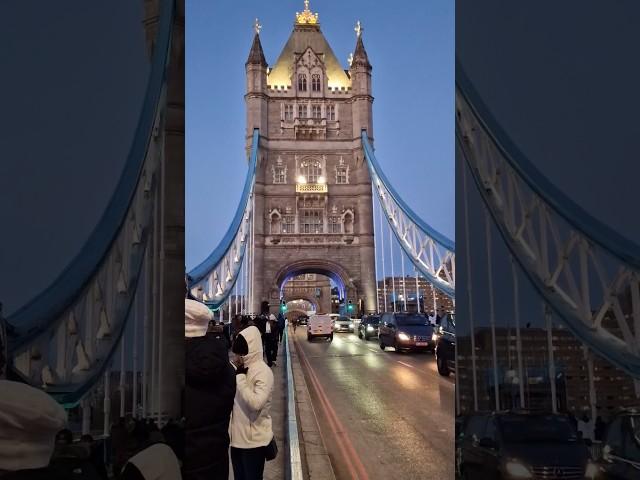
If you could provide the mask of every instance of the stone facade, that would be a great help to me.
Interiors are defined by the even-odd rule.
[[[343,70],[321,32],[318,24],[295,23],[293,31],[278,60],[271,69],[267,66],[257,32],[246,66],[247,82],[247,146],[249,150],[254,127],[260,130],[259,158],[255,189],[255,258],[256,278],[254,311],[265,298],[276,308],[282,284],[294,276],[309,273],[324,275],[343,286],[344,297],[368,312],[376,311],[376,297],[371,183],[359,135],[364,128],[372,138],[371,97],[371,68],[360,36],[357,41],[355,58],[349,70]]]

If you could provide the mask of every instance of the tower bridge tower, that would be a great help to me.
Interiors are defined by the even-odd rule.
[[[258,23],[246,65],[247,146],[250,146],[253,129],[260,129],[260,145],[255,190],[255,271],[259,273],[254,284],[256,304],[265,299],[275,306],[282,293],[281,287],[289,278],[306,273],[325,275],[338,285],[342,298],[362,307],[365,312],[376,311],[375,261],[371,182],[361,142],[361,131],[366,129],[369,139],[373,137],[372,121],[371,66],[363,43],[361,27],[358,22],[356,46],[348,70],[342,67],[321,31],[318,15],[311,12],[306,0],[303,12],[296,14],[293,30],[277,61],[271,67],[266,61],[260,41],[260,27]]]

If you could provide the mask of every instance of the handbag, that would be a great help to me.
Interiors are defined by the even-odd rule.
[[[267,462],[268,461],[274,460],[277,456],[278,452],[277,443],[276,445],[275,434],[274,436],[268,445],[264,447],[265,458]]]

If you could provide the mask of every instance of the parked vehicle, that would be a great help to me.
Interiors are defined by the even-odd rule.
[[[630,409],[618,413],[609,424],[604,440],[601,458],[597,459],[594,475],[590,478],[606,480],[628,480],[640,478],[640,409]]]
[[[455,371],[455,350],[456,346],[455,323],[453,315],[447,315],[440,320],[440,325],[436,326],[432,337],[435,342],[435,354],[438,373],[443,376],[449,376],[451,371]]]
[[[307,340],[310,341],[317,337],[328,338],[331,342],[333,339],[333,322],[330,316],[321,314],[317,315],[312,315],[309,319],[307,327]]]
[[[422,350],[433,351],[435,347],[435,342],[433,338],[434,327],[430,322],[426,315],[414,313],[395,313],[387,312],[382,315],[379,325],[379,344],[382,351],[388,346],[394,347],[397,353],[398,351]]]
[[[378,333],[380,318],[378,315],[370,315],[363,318],[358,326],[358,337],[367,341],[371,338],[378,337]]]
[[[309,317],[305,315],[302,315],[297,318],[298,325],[307,325],[308,323]]]
[[[354,333],[355,325],[353,320],[347,317],[343,316],[339,316],[334,325],[334,332],[349,332]]]
[[[495,413],[471,415],[464,423],[464,430],[458,441],[459,467],[462,478],[466,480],[521,479],[583,479],[594,473],[594,464],[590,462],[590,454],[587,445],[581,438],[569,415],[542,413],[515,412]]]

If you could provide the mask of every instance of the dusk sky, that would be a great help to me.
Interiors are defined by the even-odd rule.
[[[637,142],[640,137],[640,123],[637,119],[640,103],[637,86],[640,82],[640,65],[632,60],[640,43],[640,4],[628,1],[609,3],[570,1],[509,2],[502,0],[491,0],[480,3],[469,0],[458,0],[456,20],[456,53],[476,89],[501,126],[529,159],[554,184],[595,218],[640,244],[640,223],[637,219],[637,183],[640,176],[640,164],[637,159]],[[468,176],[470,199],[470,238],[474,290],[473,305],[476,325],[489,325],[484,217],[480,199]],[[497,321],[503,324],[513,322],[513,286],[507,250],[493,228],[493,261]],[[458,177],[457,302],[458,326],[464,327],[467,319],[466,268],[461,183]],[[539,326],[542,318],[542,302],[520,274],[521,314],[524,322],[530,321]]]
[[[0,299],[8,315],[49,286],[79,251],[96,225],[113,193],[129,151],[144,95],[149,67],[142,21],[143,1],[117,0],[109,2],[91,2],[72,0],[63,3],[26,1],[3,2],[3,13],[0,17],[0,57],[2,61],[2,114],[0,118],[0,152],[0,191],[4,200],[0,203]]]
[[[357,19],[362,22],[364,44],[373,67],[372,77],[374,101],[373,117],[377,157],[389,179],[407,202],[425,221],[450,238],[454,239],[454,138],[453,134],[454,70],[454,3],[437,1],[417,2],[404,1],[385,2],[325,0],[311,2],[311,10],[319,13],[321,29],[343,67],[348,68],[347,58],[357,43],[354,28]],[[247,169],[244,150],[245,120],[245,64],[252,41],[254,20],[257,16],[262,24],[261,39],[267,62],[272,66],[293,29],[295,12],[304,9],[302,0],[267,2],[255,0],[236,2],[228,0],[215,2],[188,2],[186,16],[186,220],[186,269],[192,269],[213,250],[226,231],[237,207]]]

